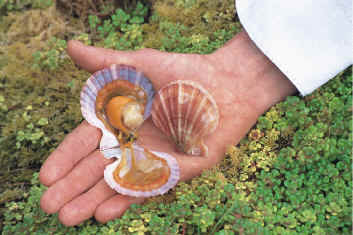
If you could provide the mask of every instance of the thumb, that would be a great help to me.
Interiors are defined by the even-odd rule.
[[[82,43],[78,41],[72,40],[68,42],[67,52],[74,62],[87,71],[92,73],[102,69],[108,67],[112,64],[123,64],[132,66],[140,68],[144,70],[144,71],[148,70],[149,71],[159,67],[168,54],[152,49],[143,49],[136,51],[118,51],[110,49],[100,48],[91,46],[87,46]]]

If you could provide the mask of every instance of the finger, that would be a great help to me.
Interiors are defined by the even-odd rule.
[[[46,190],[42,197],[40,203],[42,210],[50,214],[55,213],[65,204],[96,184],[99,180],[103,178],[104,170],[106,165],[110,164],[114,160],[110,159],[105,159],[100,152],[96,151],[90,155],[82,160],[78,164],[67,176],[60,180]]]
[[[102,178],[96,185],[89,190],[73,200],[68,203],[60,210],[59,214],[59,218],[62,223],[67,226],[72,226],[77,225],[93,216],[95,211],[99,204],[100,204],[111,197],[117,193],[109,187]]]
[[[97,148],[101,135],[100,131],[96,128],[90,125],[85,121],[70,133],[52,154],[50,155],[41,168],[39,178],[41,183],[47,186],[51,185],[66,175],[81,159],[85,157],[95,149]],[[91,138],[87,138],[88,135]]]
[[[139,198],[121,195],[119,194],[115,196],[114,196],[101,204],[100,204],[96,210],[95,215],[94,215],[97,221],[104,223],[113,219],[121,217],[126,210],[133,204],[141,204],[144,200],[144,198]]]
[[[213,81],[211,74],[214,69],[209,63],[209,60],[204,56],[193,54],[183,54],[162,52],[152,49],[143,49],[136,51],[117,51],[109,49],[99,48],[87,46],[77,41],[69,41],[67,51],[74,62],[87,71],[92,72],[108,67],[112,64],[123,64],[133,66],[142,71],[152,80],[154,86],[157,90],[162,86],[171,81],[181,79],[181,78],[195,80],[199,79],[200,71],[207,71],[208,76],[205,79]]]
[[[151,49],[145,49],[138,51],[118,51],[109,49],[87,46],[78,41],[72,40],[68,42],[67,51],[72,60],[76,63],[82,68],[92,73],[103,68],[108,67],[112,64],[122,64],[134,66],[139,67],[150,68],[156,67],[156,65],[161,63],[166,58],[167,54]],[[145,57],[147,52],[148,58]]]

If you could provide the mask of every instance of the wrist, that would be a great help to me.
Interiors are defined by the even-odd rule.
[[[238,34],[221,48],[209,56],[211,60],[214,60],[218,68],[224,71],[234,79],[234,91],[239,92],[242,97],[248,101],[249,106],[255,108],[259,116],[260,115],[272,106],[286,97],[293,94],[297,91],[295,87],[291,82],[256,46],[244,30]]]

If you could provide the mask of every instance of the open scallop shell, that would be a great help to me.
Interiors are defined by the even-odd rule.
[[[154,91],[152,84],[148,78],[143,75],[143,73],[130,66],[120,65],[113,65],[108,68],[99,71],[93,74],[87,81],[81,92],[81,97],[80,101],[81,105],[81,111],[85,119],[92,125],[102,130],[102,138],[100,144],[100,148],[104,155],[104,156],[108,158],[119,155],[119,149],[116,148],[119,144],[117,139],[111,131],[107,127],[97,116],[96,101],[102,90],[119,80],[127,81],[137,87],[141,88],[144,92],[146,100],[144,107],[143,119],[146,119],[150,116]]]
[[[180,171],[176,159],[168,154],[164,153],[146,150],[138,146],[134,145],[131,149],[126,149],[125,154],[122,154],[122,157],[105,168],[104,175],[105,180],[111,188],[122,194],[137,197],[148,197],[163,194],[176,185],[179,179]]]
[[[123,133],[129,136],[130,132],[135,132],[141,123],[150,116],[154,94],[152,83],[143,74],[132,67],[123,65],[113,65],[110,67],[99,71],[92,75],[87,81],[81,92],[81,110],[84,117],[90,124],[102,130],[102,138],[100,144],[100,150],[106,158],[117,158],[117,160],[105,168],[104,177],[109,186],[121,194],[138,197],[148,197],[166,193],[170,189],[175,186],[179,179],[179,167],[175,158],[165,153],[156,152],[147,150],[127,142],[123,138],[123,144],[118,142],[119,134]],[[122,117],[126,118],[126,113],[134,115],[137,113],[139,118],[135,130],[122,121]],[[138,111],[133,107],[138,107]]]
[[[174,141],[179,151],[192,155],[200,155],[207,156],[208,152],[208,148],[203,142],[203,138],[213,132],[217,128],[219,120],[219,114],[217,105],[213,98],[206,89],[205,89],[199,84],[193,81],[183,80],[178,80],[168,84],[164,87],[160,89],[154,100],[152,108],[152,117],[153,123],[169,137]]]

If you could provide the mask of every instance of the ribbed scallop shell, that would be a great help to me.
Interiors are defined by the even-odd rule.
[[[108,84],[116,80],[126,80],[142,88],[147,95],[147,102],[144,111],[144,119],[146,119],[150,116],[154,91],[152,84],[148,78],[141,72],[130,66],[122,65],[113,65],[108,68],[98,71],[91,76],[87,81],[81,92],[81,97],[80,101],[81,105],[81,111],[85,119],[92,125],[101,129],[103,135],[100,144],[100,148],[104,155],[108,158],[119,154],[119,150],[113,147],[120,146],[116,138],[104,125],[101,120],[98,119],[96,113],[96,99],[99,91]]]
[[[168,84],[159,90],[154,100],[152,110],[152,119],[155,125],[174,141],[179,151],[193,155],[202,155],[206,156],[208,153],[208,148],[203,142],[203,138],[213,132],[217,128],[219,120],[219,114],[217,105],[213,98],[206,89],[205,89],[199,84],[193,81],[182,80],[178,80]]]
[[[104,176],[105,180],[111,188],[122,194],[137,197],[149,197],[158,195],[166,193],[170,189],[176,185],[179,179],[180,175],[179,167],[175,158],[165,153],[150,151],[148,152],[154,155],[166,164],[169,169],[167,174],[162,175],[151,184],[143,185],[146,177],[142,177],[137,183],[135,182],[131,185],[128,181],[119,182],[115,179],[115,175],[119,175],[119,177],[124,178],[131,170],[132,164],[133,166],[131,151],[128,149],[126,149],[126,161],[125,163],[118,173],[114,173],[119,167],[124,158],[121,158],[106,167],[104,172]],[[146,159],[146,152],[143,148],[136,146],[132,147],[134,153],[135,161],[136,162],[142,161]],[[145,171],[151,170],[152,169],[147,169],[148,163],[142,162],[141,165]],[[161,163],[152,163],[158,166],[156,167],[161,167]],[[139,174],[135,172],[135,176],[141,174],[141,170]]]

